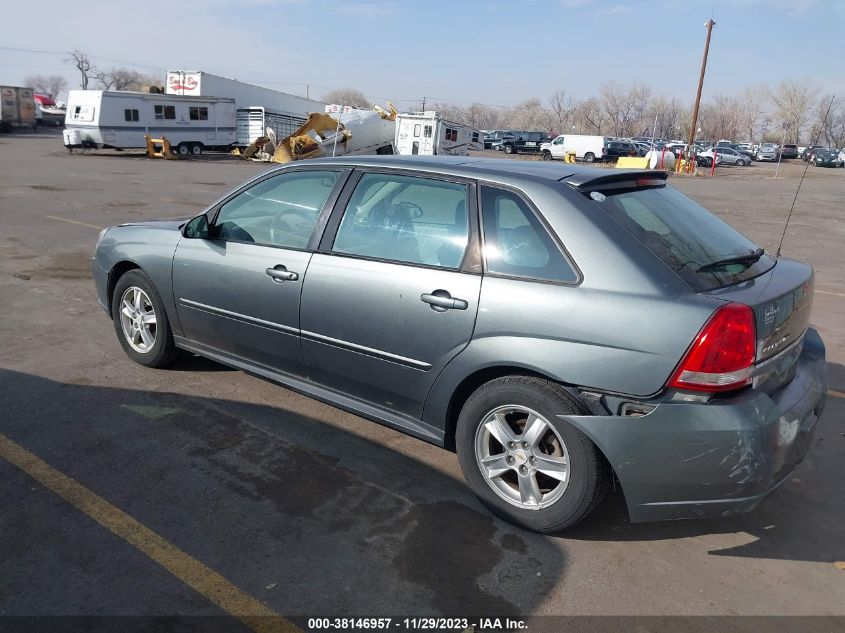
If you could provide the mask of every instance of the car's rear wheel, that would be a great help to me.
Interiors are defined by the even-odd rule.
[[[595,160],[595,156],[593,153],[589,152],[584,155],[584,158],[585,162],[589,163],[593,163]]]
[[[128,356],[137,363],[150,367],[163,367],[174,359],[177,353],[169,323],[161,297],[148,275],[139,269],[126,272],[117,282],[112,299],[112,318],[119,342]]]
[[[558,416],[585,414],[564,389],[551,381],[529,376],[507,376],[487,382],[472,394],[461,409],[456,431],[456,447],[464,477],[474,492],[493,513],[526,528],[540,532],[554,532],[570,527],[582,519],[601,501],[609,486],[610,471],[598,448],[582,433]]]
[[[203,150],[203,144],[201,143],[192,143],[190,147],[191,151],[191,152],[194,156],[198,156],[202,154]]]
[[[511,145],[508,144],[504,145],[504,150],[506,154],[512,154],[516,153],[516,152],[515,148]]]
[[[177,145],[177,153],[181,156],[187,156],[191,153],[191,149],[190,144],[186,143],[181,143]]]

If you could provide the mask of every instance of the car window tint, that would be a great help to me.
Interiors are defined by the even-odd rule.
[[[484,252],[488,272],[551,281],[570,283],[577,280],[577,274],[567,261],[547,231],[521,197],[510,191],[484,186],[482,190],[482,206],[484,237]]]
[[[433,179],[386,174],[363,174],[344,213],[333,247],[333,251],[375,258],[450,268],[459,268],[468,242],[467,204],[468,196],[466,185]]]
[[[752,265],[739,264],[700,273],[701,268],[719,260],[754,252],[757,246],[727,224],[675,189],[667,187],[604,191],[600,201],[592,198],[606,213],[627,230],[647,249],[674,271],[695,290],[704,291],[741,282],[763,273],[774,265],[775,259],[765,255]]]
[[[292,248],[305,248],[315,227],[319,215],[338,179],[338,173],[329,171],[301,171],[281,174],[265,180],[242,192],[222,206],[214,224],[213,237],[230,241],[254,242],[259,244]]]

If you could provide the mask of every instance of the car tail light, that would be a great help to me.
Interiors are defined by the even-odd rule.
[[[752,382],[756,353],[756,332],[753,312],[748,306],[732,303],[719,308],[711,317],[699,333],[669,382],[668,387],[698,391],[721,392],[741,388]]]

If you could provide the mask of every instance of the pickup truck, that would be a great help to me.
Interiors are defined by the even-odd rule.
[[[502,144],[502,148],[507,154],[526,153],[528,152],[539,153],[542,144],[552,141],[552,137],[548,134],[544,132],[532,132],[518,131],[512,133],[515,137],[506,139]]]

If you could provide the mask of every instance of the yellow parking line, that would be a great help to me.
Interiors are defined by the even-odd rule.
[[[0,456],[23,471],[110,531],[123,539],[153,560],[190,587],[258,633],[291,633],[301,631],[298,627],[243,591],[214,571],[175,546],[121,510],[71,478],[61,473],[4,435],[0,433]]]
[[[816,293],[829,295],[841,297],[845,297],[845,294],[830,291],[820,290],[815,290]]]
[[[94,229],[101,230],[105,227],[95,225],[77,221],[60,217],[49,215],[43,216],[49,219],[55,220],[86,227]]]

